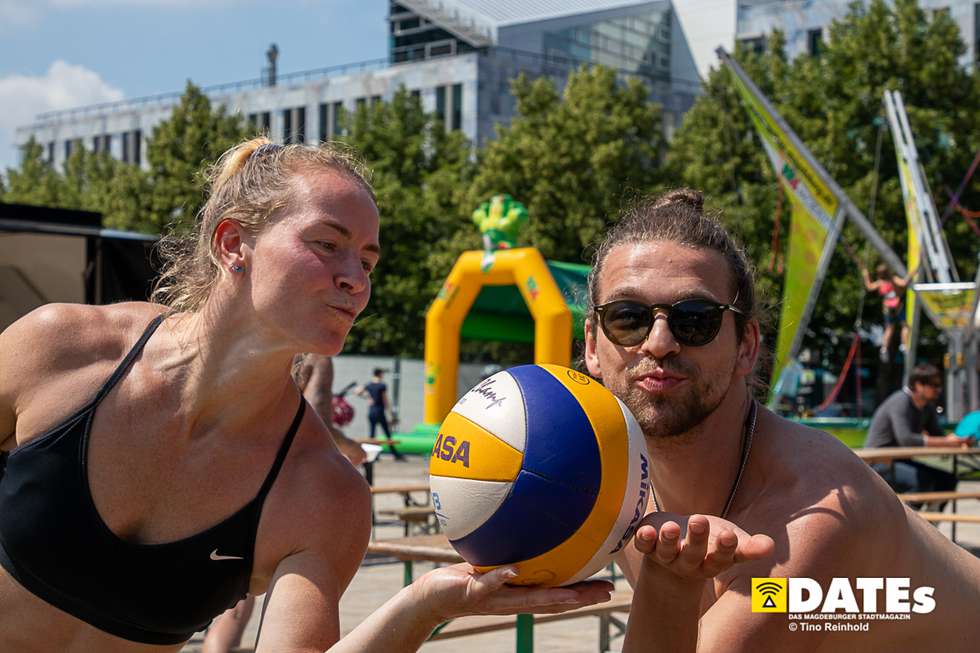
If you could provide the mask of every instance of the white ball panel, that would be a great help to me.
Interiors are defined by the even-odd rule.
[[[477,424],[520,452],[524,452],[526,439],[526,420],[523,396],[515,378],[504,370],[484,380],[461,397],[452,411]]]
[[[511,487],[511,482],[488,481],[436,476],[430,476],[430,483],[433,505],[442,530],[450,540],[458,539],[471,533],[493,515],[507,497]]]

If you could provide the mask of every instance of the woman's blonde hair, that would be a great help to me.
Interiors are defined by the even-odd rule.
[[[271,216],[289,204],[293,191],[289,180],[305,172],[326,169],[335,171],[351,179],[367,192],[374,202],[375,196],[369,181],[366,167],[352,150],[335,143],[324,143],[318,146],[297,144],[279,145],[264,137],[257,137],[239,144],[228,150],[206,171],[208,198],[197,217],[194,229],[185,234],[173,230],[162,238],[157,248],[163,267],[151,295],[151,301],[163,304],[175,311],[196,311],[205,303],[219,277],[221,265],[213,249],[212,240],[218,224],[226,218],[232,218],[250,234],[256,235],[269,225]]]

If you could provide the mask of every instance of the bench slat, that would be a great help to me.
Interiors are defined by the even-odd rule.
[[[512,615],[508,616],[479,616],[462,617],[454,620],[439,632],[429,639],[438,640],[478,634],[513,628],[516,626],[516,617]],[[542,614],[533,616],[535,625],[575,618],[591,616],[597,616],[619,612],[629,612],[632,599],[632,592],[615,593],[610,601],[581,608],[558,614]]]
[[[942,492],[901,493],[897,496],[904,502],[917,501],[917,502],[944,501],[966,499],[980,499],[980,491],[962,492],[948,491]]]
[[[949,513],[925,512],[916,512],[917,515],[930,522],[954,522],[961,523],[980,524],[980,515],[953,514]]]

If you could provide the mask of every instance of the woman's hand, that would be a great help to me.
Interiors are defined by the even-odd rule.
[[[644,518],[634,537],[636,549],[644,555],[645,566],[652,564],[658,568],[669,571],[679,579],[703,580],[713,578],[740,562],[765,558],[773,553],[774,541],[764,534],[750,535],[732,523],[719,517],[702,515],[686,517],[665,513],[651,513]]]
[[[563,587],[523,587],[505,585],[507,581],[516,577],[517,573],[513,567],[500,567],[484,574],[479,573],[470,564],[462,563],[433,570],[417,580],[413,585],[417,599],[434,611],[440,620],[475,614],[559,613],[585,606],[607,601],[611,598],[612,584],[607,581],[586,581]]]

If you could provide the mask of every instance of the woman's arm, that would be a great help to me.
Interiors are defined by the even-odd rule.
[[[370,534],[370,492],[362,479],[349,480],[358,474],[347,466],[351,476],[341,481],[343,488],[333,485],[331,495],[323,488],[316,489],[320,496],[331,496],[331,504],[314,516],[302,520],[301,531],[310,535],[298,551],[282,560],[276,569],[267,597],[265,619],[256,653],[308,653],[329,650],[333,653],[396,653],[416,651],[439,623],[453,617],[469,614],[516,614],[520,612],[560,612],[610,599],[611,585],[604,581],[585,582],[569,588],[522,588],[505,586],[509,569],[499,569],[487,574],[476,573],[469,565],[463,564],[436,569],[400,591],[340,640],[339,599],[361,564]]]

